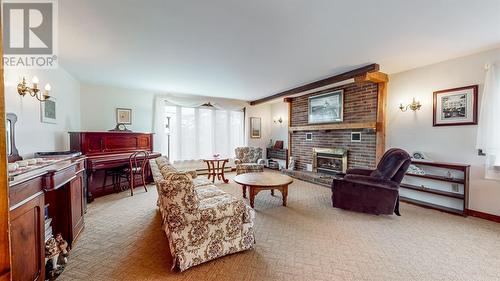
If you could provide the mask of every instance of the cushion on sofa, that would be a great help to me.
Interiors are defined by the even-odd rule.
[[[170,164],[168,158],[167,158],[163,156],[156,158],[155,161],[157,165],[160,170],[166,165],[169,165]]]
[[[201,200],[217,196],[221,195],[226,194],[225,192],[218,188],[214,186],[210,185],[204,185],[196,187],[195,185],[195,190],[199,200]]]
[[[165,164],[161,169],[160,167],[160,171],[164,178],[166,178],[169,173],[176,173],[179,171],[176,168],[169,164]]]
[[[204,177],[195,177],[197,178],[193,178],[193,183],[195,187],[196,188],[201,186],[212,185],[213,183],[211,181]]]

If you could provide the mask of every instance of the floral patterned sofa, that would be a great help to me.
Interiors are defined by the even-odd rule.
[[[161,214],[162,224],[169,241],[170,250],[174,260],[172,269],[176,267],[181,271],[197,265],[226,255],[253,248],[255,242],[254,235],[254,210],[245,204],[243,200],[235,197],[219,189],[205,178],[197,177],[196,172],[184,172],[178,171],[171,165],[165,156],[150,160],[150,165],[159,196],[157,204]]]
[[[235,159],[236,171],[237,175],[246,173],[257,172],[263,172],[265,160],[262,157],[262,149],[258,147],[237,147],[235,150],[235,155],[236,155]]]

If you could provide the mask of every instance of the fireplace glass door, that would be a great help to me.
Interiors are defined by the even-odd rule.
[[[342,172],[342,159],[330,157],[325,157],[317,156],[317,169],[322,172],[329,172],[327,171],[336,172]]]

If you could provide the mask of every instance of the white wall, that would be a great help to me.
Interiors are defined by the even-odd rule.
[[[428,66],[396,74],[390,76],[388,96],[387,147],[399,147],[410,151],[423,151],[434,160],[439,161],[465,163],[471,165],[471,176],[469,196],[469,209],[500,215],[500,182],[483,179],[485,157],[478,156],[475,145],[477,126],[454,126],[432,127],[433,104],[433,91],[471,85],[479,83],[479,101],[481,98],[485,75],[484,65],[489,62],[500,61],[500,48],[490,51],[451,60]],[[408,111],[403,113],[398,109],[399,101],[410,102],[413,96],[421,100],[422,106],[421,110],[417,112]]]
[[[266,149],[272,137],[271,132],[272,117],[271,116],[271,104],[258,104],[260,105],[250,106],[246,107],[245,133],[248,147],[249,146],[261,147],[263,150],[263,157],[266,157]],[[250,117],[261,117],[261,138],[250,138]]]
[[[131,130],[139,132],[149,132],[153,131],[154,106],[154,98],[156,94],[154,92],[113,87],[99,85],[81,84],[81,128],[85,131],[105,131],[114,128],[116,124],[115,108],[132,108],[132,125],[126,126]],[[246,102],[240,101],[242,106],[246,107],[245,133],[247,145],[261,147],[265,150],[271,136],[271,105],[267,104],[251,106]],[[262,124],[262,136],[258,139],[253,139],[249,138],[249,117],[260,117]],[[206,98],[213,101],[222,100],[217,98]]]
[[[284,148],[288,148],[288,103],[279,101],[281,102],[273,103],[271,105],[271,116],[272,120],[271,129],[271,137],[273,141],[280,140],[284,141]],[[276,121],[281,117],[282,119],[282,124]]]
[[[81,84],[81,126],[83,131],[106,131],[112,129],[116,126],[116,108],[128,108],[132,109],[132,124],[126,127],[137,132],[153,132],[154,100],[155,93],[147,91],[126,89],[108,86]]]
[[[67,72],[62,67],[55,69],[31,70],[19,70],[5,69],[4,77],[5,79],[5,104],[7,113],[15,113],[19,119],[16,125],[16,142],[20,155],[24,157],[31,157],[34,152],[41,151],[69,150],[69,140],[68,131],[80,130],[80,84]],[[51,96],[56,97],[56,112],[57,124],[53,124],[41,123],[40,103],[37,99],[30,96],[21,97],[17,92],[17,85],[24,75],[30,83],[33,76],[37,76],[40,81],[40,87],[44,87],[45,83],[50,83],[52,87]]]

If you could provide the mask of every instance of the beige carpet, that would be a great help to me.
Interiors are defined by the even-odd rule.
[[[365,215],[331,208],[330,189],[297,180],[290,186],[288,207],[282,207],[280,192],[274,198],[267,192],[261,192],[256,199],[256,244],[254,250],[232,255],[204,264],[181,273],[170,271],[171,260],[165,235],[160,226],[160,219],[155,204],[157,194],[153,185],[147,193],[138,188],[132,198],[127,191],[99,198],[89,206],[85,229],[71,254],[69,264],[59,280],[250,280],[465,280],[500,280],[500,224],[473,218],[464,218],[402,203],[402,217]],[[241,188],[231,180],[230,184],[219,184],[223,189],[241,197]]]

